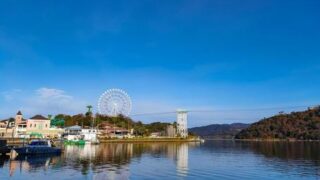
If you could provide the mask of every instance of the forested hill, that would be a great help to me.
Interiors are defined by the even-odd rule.
[[[249,125],[250,124],[234,123],[232,124],[214,124],[206,126],[198,127],[193,128],[189,129],[189,133],[190,132],[197,135],[208,138],[225,139],[231,139],[238,133],[243,129],[248,127]]]
[[[302,112],[293,112],[290,114],[281,114],[265,119],[253,124],[236,135],[235,139],[286,139],[309,140],[320,140],[320,107],[316,107],[314,108],[310,108],[306,111]]]

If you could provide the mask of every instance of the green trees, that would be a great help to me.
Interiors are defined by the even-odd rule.
[[[310,140],[320,140],[320,106],[315,108],[310,108],[306,111],[302,112],[293,112],[290,114],[282,114],[265,119],[253,124],[236,135],[236,139],[251,139],[255,138],[262,139],[284,139],[291,138],[289,139]]]
[[[75,125],[91,127],[93,121],[94,123],[94,127],[103,122],[106,122],[112,125],[126,129],[131,130],[129,129],[134,129],[134,134],[140,136],[147,136],[151,134],[149,133],[156,132],[165,132],[165,131],[167,127],[170,123],[155,122],[155,123],[148,124],[144,124],[140,121],[135,122],[131,118],[121,115],[114,117],[98,114],[95,115],[94,120],[92,118],[91,114],[88,114],[89,110],[85,115],[83,114],[79,114],[71,116],[69,115],[59,114],[54,117],[52,121],[51,120],[52,125],[59,127],[66,127]]]

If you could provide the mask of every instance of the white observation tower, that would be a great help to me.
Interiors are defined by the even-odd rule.
[[[180,136],[181,137],[185,138],[188,137],[188,133],[187,120],[187,115],[188,111],[186,110],[178,109],[177,112],[177,132]]]

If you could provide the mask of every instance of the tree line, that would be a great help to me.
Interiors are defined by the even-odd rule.
[[[176,126],[176,123],[171,124],[171,123],[160,122],[156,122],[148,124],[145,124],[140,121],[135,121],[128,117],[121,115],[114,117],[105,115],[97,114],[93,117],[91,112],[87,112],[86,114],[68,115],[63,114],[59,114],[55,116],[51,119],[51,125],[54,126],[64,128],[62,127],[67,127],[77,125],[84,127],[96,127],[101,123],[106,122],[114,126],[130,130],[130,129],[134,129],[134,133],[137,135],[144,136],[148,136],[153,132],[165,132],[168,125],[172,125]]]
[[[234,137],[237,139],[286,139],[309,140],[320,140],[320,107],[314,107],[302,112],[293,112],[289,114],[285,114],[282,112],[275,116],[268,118],[266,118],[256,123],[254,123],[249,127],[243,130]]]

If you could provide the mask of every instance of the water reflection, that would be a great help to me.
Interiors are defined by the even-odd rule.
[[[214,155],[215,156],[218,154],[228,154],[238,156],[251,158],[254,157],[254,160],[260,164],[263,171],[267,171],[279,173],[290,174],[298,176],[302,176],[300,178],[312,176],[317,175],[315,176],[320,177],[320,142],[270,142],[238,141],[209,141],[201,147],[202,150]],[[240,163],[243,165],[252,165],[247,163],[249,162],[244,161]]]
[[[185,176],[187,175],[188,171],[188,144],[181,144],[177,149],[177,170],[178,174]]]
[[[148,154],[153,157],[164,158],[170,159],[176,162],[177,174],[186,175],[188,171],[188,148],[197,146],[197,143],[145,143],[141,144],[123,143],[115,143],[113,144],[88,145],[82,146],[66,146],[61,156],[18,156],[10,158],[9,156],[4,156],[0,158],[0,166],[3,167],[7,162],[10,176],[14,176],[16,172],[34,172],[48,169],[49,168],[62,168],[66,167],[80,171],[84,175],[92,175],[93,179],[101,179],[105,178],[110,179],[128,179],[130,175],[129,165],[132,159],[139,159],[144,155]]]
[[[267,158],[277,158],[285,160],[299,160],[297,159],[311,160],[315,162],[317,166],[320,159],[320,142],[275,142],[243,141],[220,141],[207,141],[202,147],[204,150],[217,152],[222,151],[231,150],[237,153],[252,153],[252,152],[256,154],[265,156]]]
[[[116,143],[95,145],[75,146],[65,146],[64,152],[59,156],[0,156],[0,179],[10,177],[15,177],[20,178],[25,176],[30,178],[34,175],[38,175],[50,173],[52,178],[57,177],[58,179],[61,175],[75,179],[127,179],[136,177],[138,179],[147,179],[152,178],[158,175],[159,180],[165,172],[171,177],[187,179],[193,176],[198,177],[209,178],[215,176],[222,178],[234,175],[232,179],[242,177],[241,171],[246,170],[257,178],[261,177],[265,173],[275,172],[276,175],[281,174],[289,174],[300,177],[309,176],[319,176],[320,162],[320,142],[249,142],[227,141],[208,141],[204,144],[194,143]],[[237,177],[234,172],[239,172]]]
[[[57,164],[60,160],[60,157],[56,155],[50,156],[44,155],[38,156],[40,155],[30,156],[21,156],[11,155],[11,159],[10,160],[10,156],[1,156],[0,159],[1,168],[2,167],[7,163],[10,176],[13,176],[16,171],[23,172],[21,171],[30,172],[35,172],[39,170],[46,170],[50,167],[48,166],[53,166]]]

